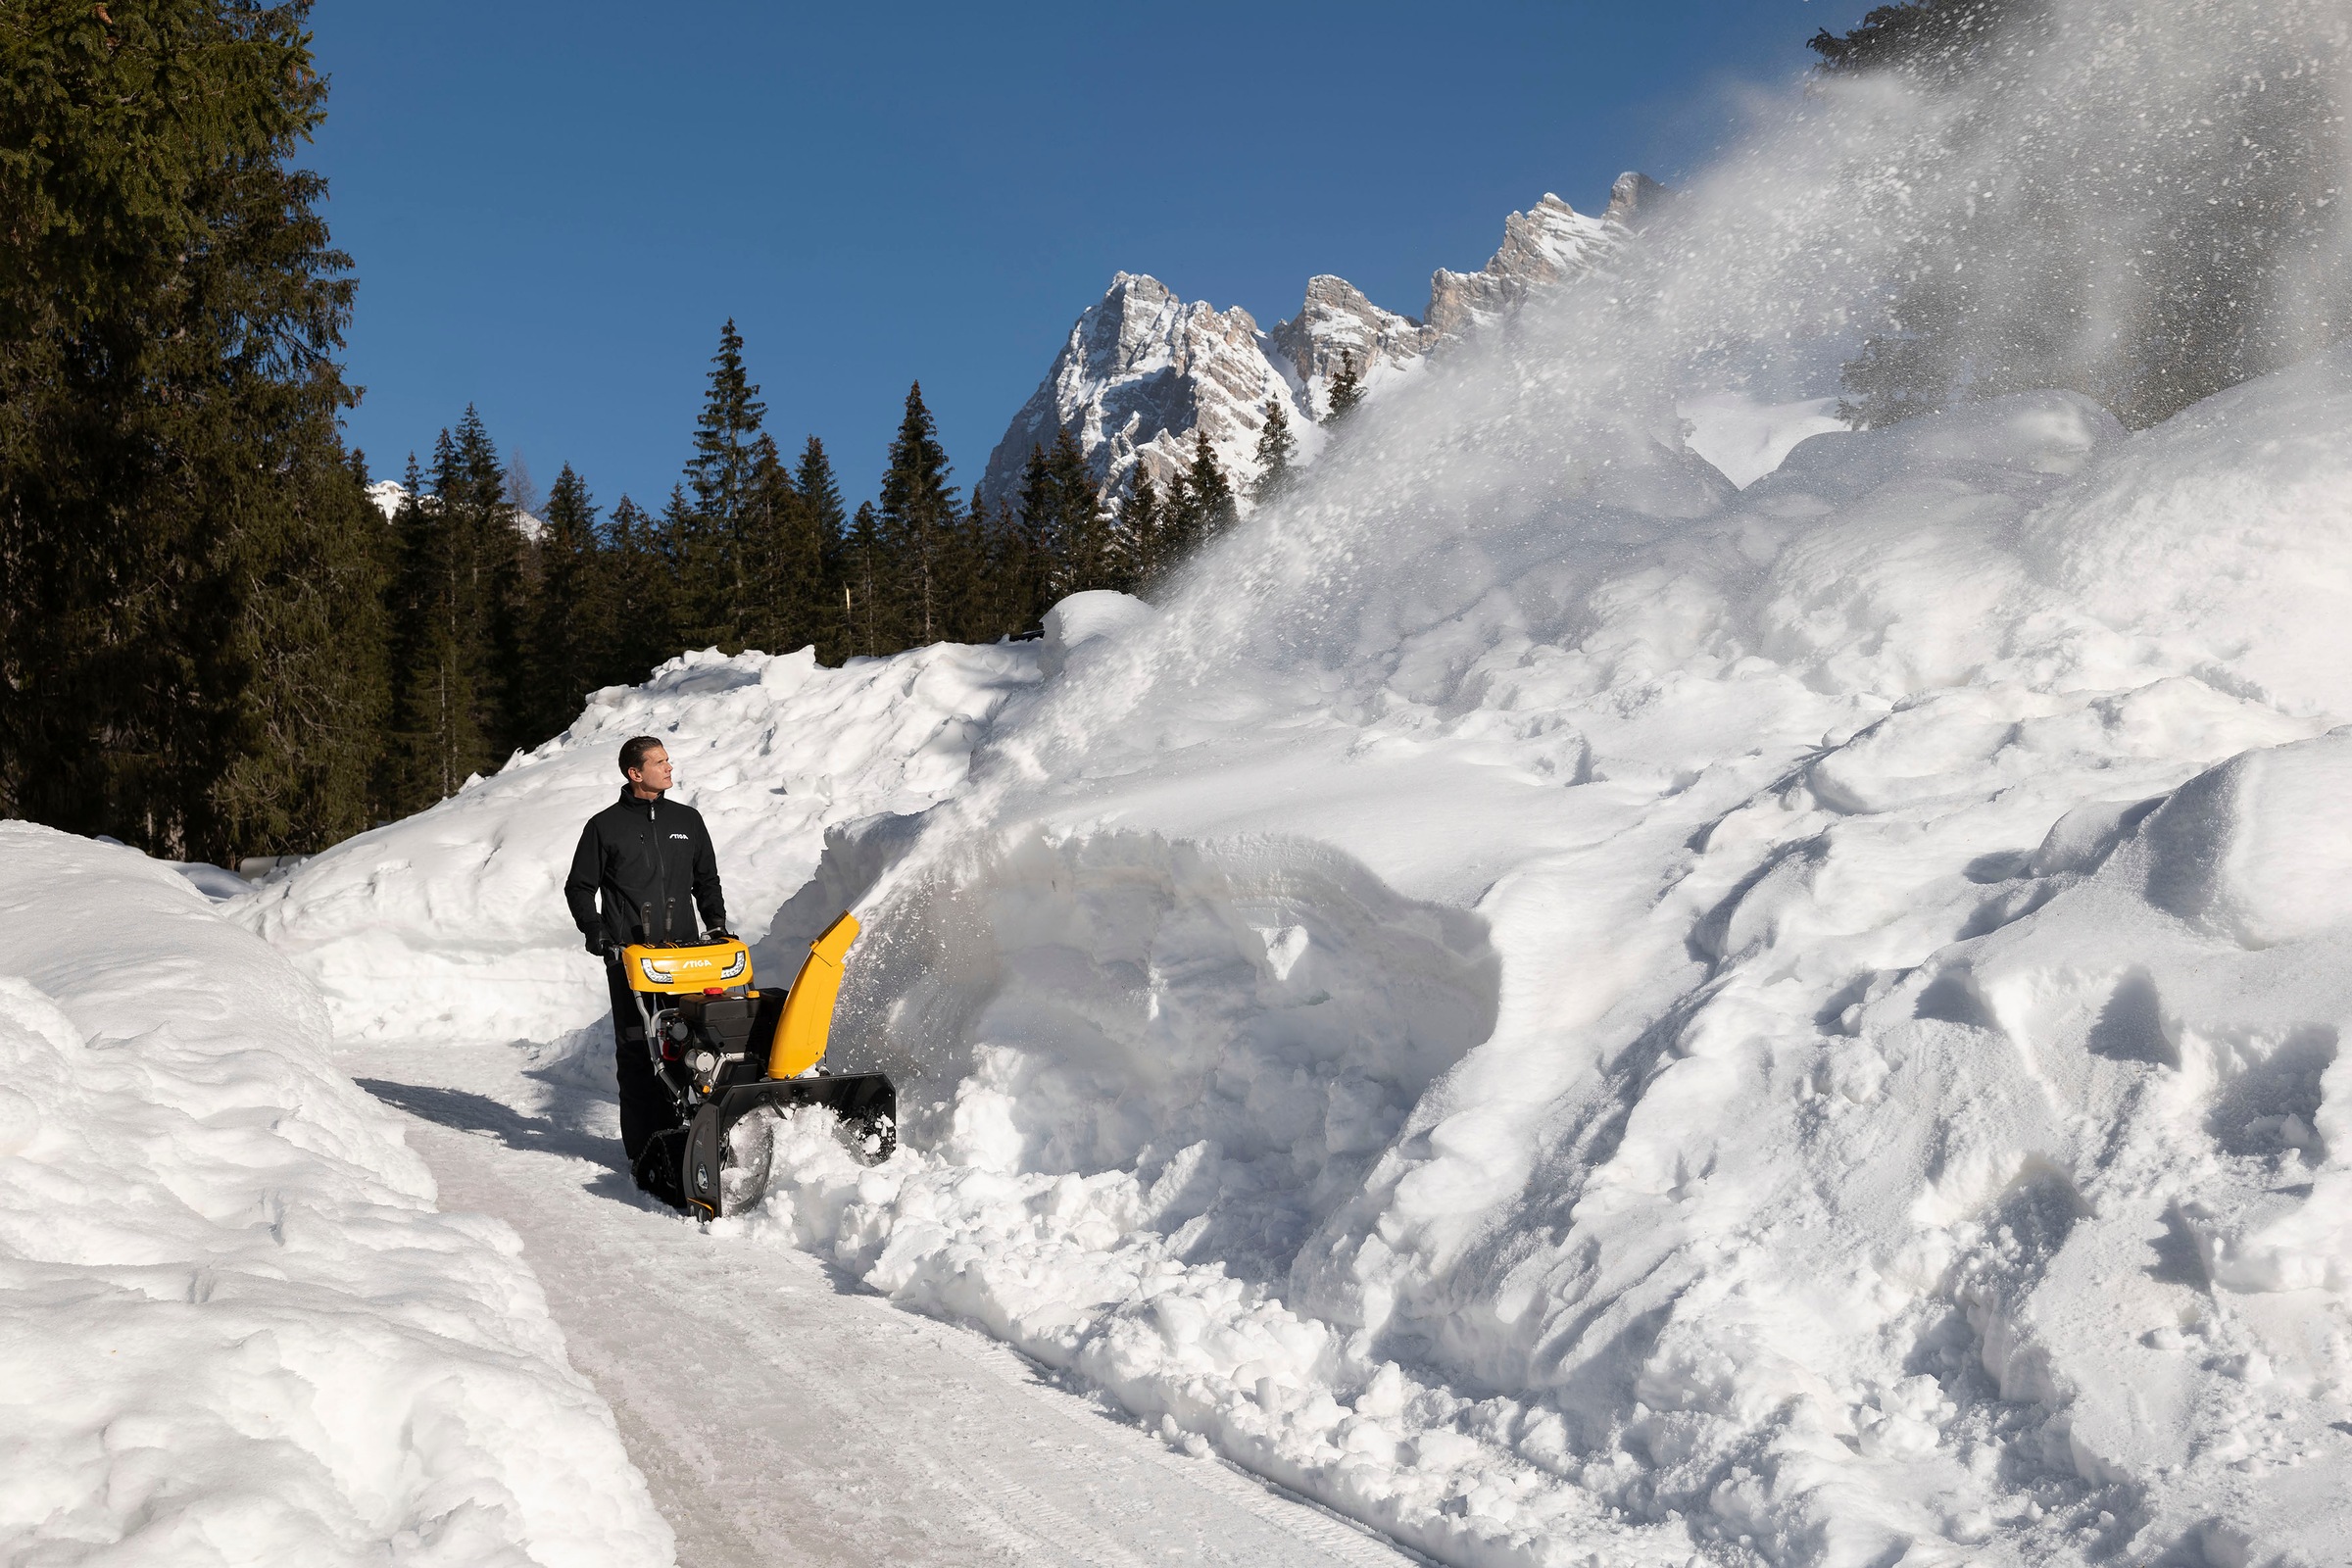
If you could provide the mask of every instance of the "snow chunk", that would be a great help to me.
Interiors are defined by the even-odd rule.
[[[1043,621],[1044,634],[1040,669],[1047,676],[1060,674],[1076,652],[1090,643],[1119,635],[1152,620],[1154,613],[1150,605],[1132,596],[1108,590],[1089,590],[1065,597],[1048,611]]]
[[[2247,948],[2266,948],[2352,925],[2352,729],[2340,729],[2309,742],[2244,754],[2185,784],[2146,825],[2153,859],[2147,876],[2151,903]]]
[[[1835,413],[1838,399],[1821,398],[1770,405],[1759,404],[1740,394],[1725,392],[1692,397],[1678,404],[1678,412],[1687,423],[1686,445],[1742,490],[1776,469],[1797,444],[1814,435],[1847,428]]]

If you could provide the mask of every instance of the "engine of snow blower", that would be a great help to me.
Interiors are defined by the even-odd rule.
[[[762,1196],[767,1178],[766,1119],[745,1120],[759,1109],[821,1103],[835,1113],[852,1152],[870,1165],[888,1159],[896,1144],[896,1088],[882,1073],[833,1074],[822,1068],[846,953],[859,933],[858,922],[845,912],[813,944],[789,991],[756,990],[749,949],[741,941],[628,946],[620,958],[644,1020],[654,1070],[676,1103],[682,1125],[656,1134],[639,1154],[635,1174],[640,1185],[705,1220],[748,1208]]]

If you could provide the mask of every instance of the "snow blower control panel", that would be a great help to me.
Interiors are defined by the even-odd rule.
[[[624,949],[622,961],[631,989],[638,992],[668,993],[700,993],[715,990],[745,994],[754,981],[748,946],[741,941],[731,940],[692,945],[631,945]]]

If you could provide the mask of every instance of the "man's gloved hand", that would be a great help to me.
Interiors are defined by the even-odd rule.
[[[584,933],[586,951],[590,954],[602,956],[609,956],[610,941],[608,932],[600,926]]]
[[[732,933],[723,928],[713,927],[705,934],[705,941],[710,943],[728,942],[738,940]]]

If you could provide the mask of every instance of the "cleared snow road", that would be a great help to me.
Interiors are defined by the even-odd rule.
[[[640,1200],[620,1170],[612,1102],[578,1086],[519,1072],[504,1050],[384,1046],[348,1051],[341,1064],[384,1102],[409,1114],[411,1143],[437,1174],[443,1208],[484,1211],[514,1227],[567,1340],[570,1358],[612,1403],[627,1446],[675,1531],[685,1568],[784,1564],[933,1565],[1400,1564],[1419,1560],[1310,1506],[1270,1491],[1219,1461],[1184,1456],[1090,1400],[1052,1385],[1021,1357],[982,1335],[903,1312],[799,1250],[708,1234]]]

